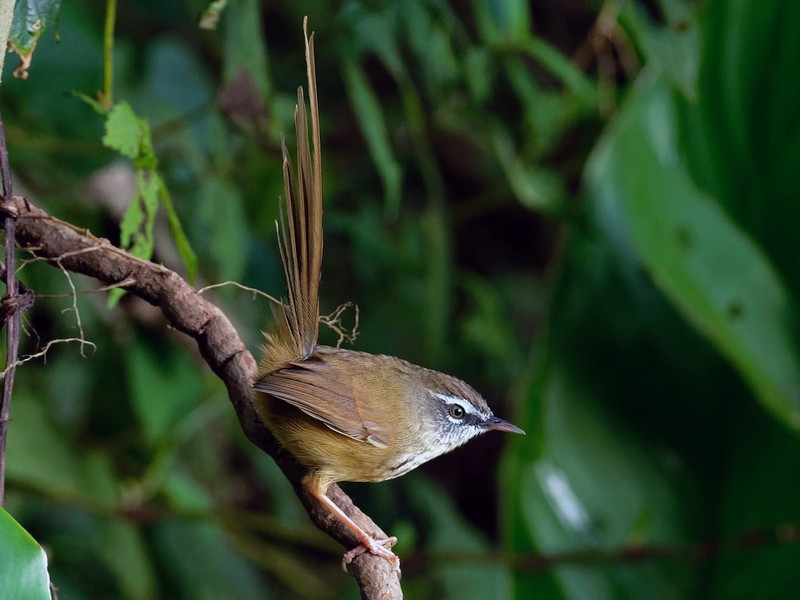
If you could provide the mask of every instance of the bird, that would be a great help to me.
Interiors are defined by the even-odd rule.
[[[455,377],[416,365],[396,357],[327,346],[318,344],[319,296],[323,248],[323,221],[322,158],[313,33],[309,37],[306,18],[303,25],[309,104],[307,109],[302,85],[298,90],[294,118],[296,138],[296,174],[283,136],[281,142],[284,193],[276,226],[280,254],[287,283],[287,296],[273,312],[273,323],[266,333],[253,386],[254,405],[260,417],[277,440],[307,471],[301,482],[304,488],[355,534],[360,544],[343,555],[343,567],[365,551],[386,559],[399,571],[399,560],[391,549],[397,538],[376,539],[351,520],[327,495],[329,485],[340,482],[379,482],[396,478],[490,430],[522,434],[524,430],[494,415],[485,399],[473,387]]]

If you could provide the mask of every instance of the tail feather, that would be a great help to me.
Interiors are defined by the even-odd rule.
[[[323,250],[321,149],[314,54],[314,35],[308,36],[305,20],[304,27],[311,127],[311,141],[309,137],[307,109],[302,87],[298,88],[298,100],[295,112],[295,126],[297,142],[297,178],[295,182],[291,160],[283,138],[282,147],[285,202],[281,205],[280,222],[277,226],[279,247],[288,289],[287,299],[278,312],[275,325],[269,333],[262,353],[260,377],[285,365],[290,361],[305,358],[313,354],[317,344],[319,312],[319,288]]]

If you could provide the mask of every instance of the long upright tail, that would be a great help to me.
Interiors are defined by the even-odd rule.
[[[302,87],[298,88],[298,100],[295,112],[295,123],[297,151],[297,182],[294,177],[292,164],[284,139],[282,145],[285,205],[281,206],[280,224],[278,228],[278,240],[288,288],[288,299],[275,314],[276,320],[263,348],[259,367],[259,377],[285,366],[290,361],[309,357],[314,351],[317,345],[319,309],[319,287],[323,249],[321,148],[314,53],[314,35],[308,36],[306,18],[304,28],[311,127],[311,140],[309,136],[306,105]]]

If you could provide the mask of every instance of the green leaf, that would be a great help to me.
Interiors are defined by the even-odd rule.
[[[436,364],[443,360],[447,352],[447,336],[452,315],[452,281],[451,234],[446,223],[446,218],[442,211],[434,209],[426,212],[420,222],[420,226],[425,235],[425,264],[427,271],[425,314],[425,333],[424,344],[428,361],[432,364]]]
[[[80,496],[86,487],[77,453],[68,443],[59,428],[53,423],[44,407],[35,397],[16,395],[13,407],[13,418],[14,426],[10,433],[8,441],[6,473],[9,480],[29,487],[55,497],[66,497]]]
[[[170,433],[181,418],[191,411],[196,405],[201,392],[201,385],[196,365],[182,353],[177,352],[169,347],[157,348],[141,340],[137,344],[133,345],[126,357],[127,381],[134,411],[143,427],[148,441],[155,444]]]
[[[348,26],[352,29],[352,34],[347,39],[348,46],[346,50],[347,61],[357,60],[362,54],[373,53],[379,58],[394,77],[398,78],[405,68],[398,42],[398,23],[402,14],[402,8],[398,5],[388,4],[382,12],[374,11],[368,12],[362,4],[350,3],[343,12]]]
[[[171,199],[171,197],[165,183],[159,174],[154,173],[153,178],[157,182],[158,195],[165,210],[171,231],[179,252],[187,269],[187,278],[189,283],[193,283],[196,276],[197,266],[197,257],[184,231]]]
[[[202,29],[212,30],[216,30],[218,22],[222,13],[228,5],[228,0],[211,0],[203,10],[198,21],[198,27]]]
[[[424,515],[425,531],[419,535],[425,542],[425,551],[435,558],[441,555],[458,554],[491,556],[491,548],[476,529],[461,516],[443,491],[423,477],[414,477],[405,488],[408,493],[410,507]],[[432,562],[438,567],[431,570],[431,581],[411,582],[407,592],[410,597],[433,597],[483,600],[488,598],[501,600],[513,597],[510,570],[507,565],[486,560],[461,561],[457,559],[452,561]],[[433,589],[417,589],[414,585],[431,584]]]
[[[405,39],[416,60],[417,66],[414,70],[422,77],[423,86],[433,103],[443,102],[445,98],[444,91],[452,87],[458,76],[459,60],[454,44],[455,37],[452,30],[452,17],[443,19],[428,4],[419,2],[409,2],[404,5],[401,15],[407,33]]]
[[[41,546],[4,509],[0,507],[0,600],[50,600],[50,581],[47,569],[47,557]]]
[[[94,534],[85,537],[85,544],[91,548],[92,559],[104,564],[108,570],[116,579],[119,588],[123,593],[119,596],[132,600],[144,600],[155,597],[155,574],[151,557],[144,538],[144,531],[135,521],[124,519],[112,519],[99,517],[90,529]],[[82,454],[82,466],[87,486],[91,491],[91,499],[96,502],[107,502],[109,506],[119,506],[123,503],[122,492],[127,487],[116,471],[112,455],[105,449]]]
[[[524,141],[525,145],[533,147],[537,156],[545,155],[561,142],[566,129],[574,124],[577,114],[582,108],[570,98],[569,92],[558,90],[548,90],[539,85],[527,62],[521,57],[510,57],[504,64],[510,82],[518,96],[524,111],[524,122],[525,128],[520,136]]]
[[[94,98],[78,91],[72,90],[70,94],[84,103],[92,109],[97,114],[106,119],[110,113],[110,109],[105,105]]]
[[[475,16],[475,21],[478,27],[482,39],[492,45],[523,40],[527,38],[531,29],[529,4],[524,0],[473,0],[472,5]]]
[[[120,246],[135,256],[148,261],[152,256],[154,247],[154,227],[158,206],[159,194],[163,185],[163,181],[156,171],[137,169],[136,174],[136,192],[124,214],[120,224]],[[112,308],[124,294],[124,289],[116,288],[109,292],[108,307]]]
[[[224,81],[229,82],[238,76],[241,70],[245,69],[250,79],[263,99],[270,96],[271,90],[267,49],[264,42],[266,38],[262,28],[263,19],[261,4],[254,0],[237,0],[227,8],[224,19],[225,34],[224,39]]]
[[[30,65],[31,59],[39,39],[44,31],[57,21],[62,0],[16,0],[14,7],[14,14],[8,40],[9,50],[15,52],[20,56],[21,64],[15,72],[15,76],[23,79],[27,78],[27,70]]]
[[[169,225],[179,251],[187,269],[187,277],[191,283],[195,278],[197,263],[196,256],[179,220],[164,180],[157,171],[158,161],[154,151],[149,124],[146,120],[138,117],[127,102],[123,101],[114,106],[106,120],[106,133],[103,138],[103,144],[132,159],[136,168],[136,193],[123,216],[120,226],[120,246],[135,256],[147,260],[152,257],[154,246],[154,224],[160,200],[164,205]],[[124,292],[118,288],[109,293],[109,307],[114,306]]]
[[[463,317],[459,325],[461,336],[467,346],[471,346],[483,355],[486,362],[495,365],[503,365],[502,373],[520,373],[523,353],[518,344],[508,316],[507,299],[495,283],[474,275],[465,275],[462,286],[470,301],[470,309]]]
[[[595,84],[562,53],[543,39],[536,37],[530,37],[524,47],[525,51],[562,82],[566,89],[576,96],[584,105],[593,106],[597,101],[597,90]]]
[[[217,600],[221,598],[235,598],[243,600],[269,599],[277,596],[270,587],[265,587],[252,564],[233,550],[219,527],[210,522],[183,521],[162,521],[153,528],[152,536],[158,557],[158,564],[164,568],[165,575],[173,585],[180,585],[181,597],[190,600]]]
[[[247,254],[250,247],[250,238],[244,233],[248,231],[248,223],[244,210],[242,194],[236,186],[225,180],[215,177],[205,179],[195,201],[196,213],[203,221],[203,233],[200,237],[207,241],[203,249],[205,265],[214,267],[205,271],[215,277],[222,280],[238,280],[242,277],[247,259]]]
[[[516,152],[510,133],[498,123],[491,130],[491,141],[494,151],[507,178],[513,192],[522,205],[531,210],[552,213],[560,211],[563,206],[566,195],[563,182],[559,177],[541,167],[529,164]]]
[[[137,169],[152,170],[157,169],[157,159],[154,152],[150,128],[146,119],[138,117],[131,107],[125,100],[115,105],[108,114],[105,123],[105,134],[102,139],[103,144],[107,147],[115,150],[134,161],[134,165]]]
[[[145,135],[149,135],[149,131],[145,131],[143,120],[138,117],[127,102],[123,101],[114,106],[108,115],[105,124],[105,134],[102,139],[103,144],[107,147],[117,151],[131,159],[137,159],[140,155]]]
[[[660,3],[661,12],[668,25],[652,22],[643,6],[635,3],[625,3],[621,6],[619,22],[631,36],[638,49],[643,55],[647,63],[662,69],[677,87],[689,98],[696,98],[700,53],[700,32],[696,22],[695,9],[691,3],[684,0],[672,0]]]
[[[563,350],[552,350],[551,358],[538,366],[540,379],[528,390],[527,404],[538,408],[529,419],[521,422],[529,435],[517,441],[513,462],[512,505],[515,526],[511,538],[516,553],[527,553],[535,549],[547,553],[578,551],[600,558],[606,552],[629,545],[673,545],[687,542],[687,526],[674,476],[655,457],[652,449],[599,405],[600,396],[609,390],[604,382],[572,364]],[[691,567],[678,569],[657,564],[632,565],[612,560],[582,567],[565,563],[555,567],[548,578],[538,573],[518,575],[516,588],[521,597],[539,597],[543,595],[572,598],[635,597],[676,599],[684,597],[693,584]],[[554,334],[568,337],[558,343],[577,349],[583,340],[560,327]],[[607,373],[609,379],[619,374]]]
[[[761,249],[733,223],[715,200],[696,187],[679,153],[675,99],[665,77],[651,73],[641,79],[615,125],[594,151],[585,174],[598,218],[611,237],[638,254],[658,286],[676,306],[736,366],[764,406],[789,427],[800,431],[800,362],[792,333],[796,317],[783,284]]]
[[[120,247],[127,248],[133,244],[134,237],[139,233],[145,220],[142,203],[139,201],[140,195],[138,185],[138,172],[137,175],[137,189],[126,210],[120,223]]]
[[[800,559],[800,545],[791,542],[800,504],[800,487],[787,484],[787,476],[800,461],[800,439],[763,413],[749,415],[745,420],[740,418],[730,456],[730,464],[718,489],[721,500],[720,508],[716,512],[721,537],[729,539],[742,539],[742,533],[762,527],[766,530],[777,524],[773,533],[779,543],[766,543],[756,552],[724,552],[714,563],[706,597],[710,599],[755,598],[773,600],[796,597],[800,592],[800,573],[795,567]]]
[[[145,600],[155,597],[155,580],[154,565],[141,529],[133,524],[120,520],[104,521],[97,526],[98,538],[95,542],[99,559],[103,561],[116,578],[120,590],[124,592],[124,597],[133,600]]]
[[[133,200],[121,223],[121,234],[122,246],[136,256],[148,260],[152,255],[154,244],[154,227],[158,206],[159,191],[162,184],[160,178],[157,173],[138,169],[136,175],[136,195]],[[132,214],[128,219],[128,212]]]
[[[800,263],[797,259],[797,232],[800,227],[800,205],[797,201],[797,166],[800,162],[800,129],[797,118],[797,107],[800,103],[800,82],[794,57],[800,55],[800,39],[793,25],[800,22],[800,3],[785,0],[763,3],[756,0],[709,1],[708,10],[702,12],[703,51],[696,99],[682,103],[682,141],[686,146],[688,166],[696,183],[715,197],[741,228],[757,241],[783,276],[795,299],[800,298]]]
[[[400,205],[402,189],[402,170],[392,150],[381,104],[360,67],[354,61],[347,61],[344,66],[344,74],[348,93],[368,148],[383,183],[387,215],[391,218],[396,218]]]
[[[475,46],[468,49],[464,61],[464,75],[472,96],[476,102],[482,103],[489,99],[494,79],[494,72],[489,54],[484,48]]]

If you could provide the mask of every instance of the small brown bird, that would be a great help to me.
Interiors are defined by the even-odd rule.
[[[346,563],[365,551],[386,558],[397,568],[400,562],[390,549],[396,538],[376,540],[361,529],[325,494],[330,484],[341,481],[377,482],[395,478],[489,430],[524,433],[521,429],[495,416],[481,395],[461,380],[390,356],[371,354],[318,345],[319,289],[323,245],[321,149],[314,55],[314,36],[308,37],[305,21],[304,27],[313,152],[310,147],[305,100],[299,87],[295,121],[297,141],[297,186],[286,147],[282,142],[285,203],[279,226],[279,244],[288,287],[288,298],[276,311],[274,325],[267,334],[254,387],[257,410],[281,445],[310,470],[302,482],[310,493],[337,516],[358,538],[361,544],[343,556]]]

